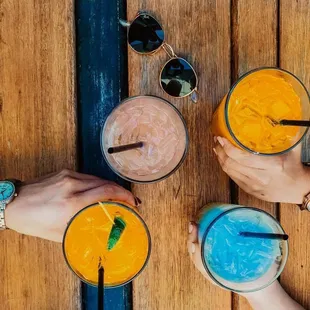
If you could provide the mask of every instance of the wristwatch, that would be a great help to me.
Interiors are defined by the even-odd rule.
[[[0,230],[6,230],[5,217],[4,215],[6,206],[17,196],[17,188],[20,184],[21,186],[21,181],[13,179],[14,180],[8,180],[0,181]]]
[[[303,201],[304,202],[300,205],[299,206],[301,211],[305,210],[310,211],[310,191],[308,194],[304,196]]]

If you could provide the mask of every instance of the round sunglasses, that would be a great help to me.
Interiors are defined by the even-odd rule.
[[[163,67],[160,73],[160,85],[165,92],[171,96],[181,98],[191,95],[192,101],[196,103],[198,100],[197,90],[198,84],[198,78],[196,72],[188,61],[183,58],[177,56],[174,52],[171,46],[165,43],[165,35],[162,27],[158,21],[154,17],[147,13],[139,13],[134,20],[130,23],[124,20],[120,20],[121,25],[128,28],[128,44],[135,52],[143,55],[147,55],[155,53],[162,48],[163,48],[170,58]]]

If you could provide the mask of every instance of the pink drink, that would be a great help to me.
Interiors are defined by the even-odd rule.
[[[154,182],[162,180],[177,170],[186,157],[188,145],[188,134],[184,120],[179,111],[172,105],[168,102],[159,98],[148,96],[140,96],[127,99],[114,109],[107,119],[103,128],[101,140],[102,150],[107,162],[113,171],[125,179],[135,182]],[[108,148],[143,141],[143,147],[113,154],[108,153]]]

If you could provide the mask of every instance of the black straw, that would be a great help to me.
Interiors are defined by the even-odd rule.
[[[269,233],[265,233],[247,232],[240,232],[239,235],[246,237],[258,238],[267,239],[273,239],[284,240],[288,240],[289,236],[286,234],[281,234]]]
[[[143,147],[143,142],[138,142],[136,143],[135,143],[124,145],[113,147],[108,148],[108,153],[110,154],[122,152],[129,150]]]
[[[289,126],[295,126],[306,127],[310,127],[310,121],[302,120],[282,120],[278,123],[280,123],[280,125]]]
[[[98,271],[98,310],[104,310],[104,269],[102,265],[101,265]]]

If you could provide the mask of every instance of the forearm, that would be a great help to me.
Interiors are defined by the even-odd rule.
[[[306,310],[290,297],[284,290],[281,286],[277,280],[272,285],[258,292],[253,293],[243,294],[243,295],[248,301],[254,310],[267,310],[265,309],[272,310]]]

